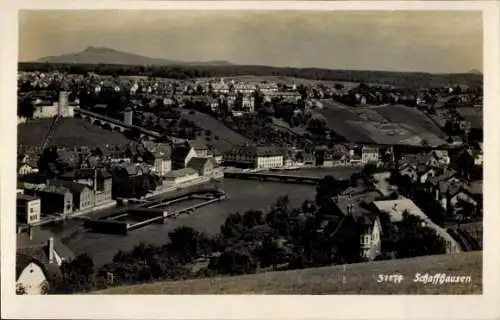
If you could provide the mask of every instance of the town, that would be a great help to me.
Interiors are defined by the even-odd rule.
[[[17,235],[18,293],[72,293],[147,281],[243,274],[259,272],[482,250],[482,173],[483,159],[482,128],[482,84],[447,83],[441,86],[412,88],[378,83],[309,80],[300,78],[243,76],[179,78],[166,76],[120,75],[111,66],[110,71],[71,73],[73,66],[50,71],[45,64],[21,66],[18,78],[18,148]],[[290,197],[274,194],[275,204],[267,211],[256,208],[241,209],[229,215],[216,236],[183,225],[168,234],[170,242],[161,247],[138,242],[130,252],[117,247],[114,257],[95,270],[91,255],[84,253],[77,255],[50,230],[51,225],[65,225],[69,221],[85,226],[88,232],[133,234],[135,228],[146,228],[149,223],[169,223],[186,215],[196,216],[199,205],[173,210],[168,205],[188,199],[205,199],[208,205],[231,197],[232,191],[224,187],[226,180],[241,180],[298,185],[312,184],[316,194],[298,207],[292,206]],[[40,274],[37,284],[30,283],[25,269],[35,267]]]

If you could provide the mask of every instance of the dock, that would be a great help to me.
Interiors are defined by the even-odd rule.
[[[112,214],[96,219],[87,218],[83,219],[85,228],[91,229],[92,231],[105,233],[126,234],[130,231],[152,224],[163,224],[167,219],[176,217],[183,214],[188,214],[193,212],[197,209],[226,199],[226,192],[220,191],[201,192],[183,196],[175,199],[146,202],[127,208],[123,208]],[[206,201],[183,208],[175,210],[162,209],[161,207],[192,199],[201,199]]]

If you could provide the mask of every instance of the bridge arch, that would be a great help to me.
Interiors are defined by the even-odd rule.
[[[93,122],[92,122],[94,125],[102,127],[103,126],[103,122],[97,119],[93,119]]]
[[[106,130],[110,130],[110,131],[112,130],[112,126],[108,123],[103,123],[102,126],[102,128]]]

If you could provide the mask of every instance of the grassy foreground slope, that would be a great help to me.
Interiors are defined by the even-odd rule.
[[[96,294],[482,294],[482,252],[471,252],[454,255],[442,255],[422,257],[408,259],[346,265],[344,270],[344,266],[336,266],[277,272],[271,272],[241,276],[166,282],[117,287],[96,292]],[[457,276],[470,276],[472,281],[466,284],[430,284],[414,283],[413,279],[416,273],[428,274],[444,273]],[[405,278],[400,284],[388,283],[377,283],[378,274],[402,274]]]

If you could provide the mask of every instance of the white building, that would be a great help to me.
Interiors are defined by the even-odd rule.
[[[199,176],[198,172],[194,169],[190,168],[183,168],[185,169],[174,170],[167,173],[164,177],[164,183],[168,185],[179,185],[191,182],[196,179],[200,177]]]
[[[45,286],[47,283],[47,276],[44,270],[43,264],[31,257],[24,255],[17,254],[16,257],[16,294],[36,295],[43,294],[45,290]]]
[[[284,157],[282,152],[276,148],[272,147],[256,146],[243,146],[232,150],[224,155],[224,164],[251,167],[259,169],[266,169],[283,167],[284,163]]]
[[[362,155],[361,160],[363,164],[372,163],[377,163],[379,160],[379,152],[378,148],[363,146],[362,149]]]
[[[17,194],[16,205],[17,217],[17,221],[22,223],[31,224],[29,225],[36,223],[40,221],[41,209],[41,202],[40,198],[34,197],[29,195],[21,194]]]

